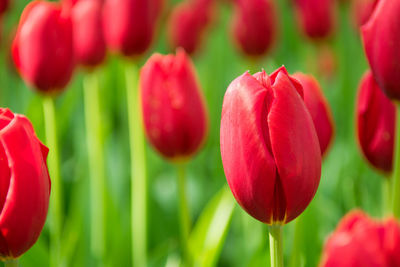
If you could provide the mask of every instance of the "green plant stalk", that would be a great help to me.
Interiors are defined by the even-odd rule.
[[[18,259],[13,259],[15,260],[9,260],[4,262],[4,266],[7,267],[18,267],[19,265],[18,263]]]
[[[392,196],[393,194],[392,201],[392,210],[394,217],[398,218],[399,220],[400,216],[400,113],[399,115],[400,109],[400,103],[395,103],[397,107],[396,122],[396,129],[395,133],[396,137],[395,142],[395,148],[393,166],[394,166],[393,177],[392,176],[393,181]]]
[[[61,243],[61,237],[63,218],[63,214],[62,210],[63,205],[62,200],[63,200],[62,183],[60,173],[60,166],[58,145],[57,136],[57,130],[54,98],[50,96],[44,96],[43,101],[43,106],[45,126],[46,141],[49,148],[48,163],[49,172],[51,180],[51,189],[52,191],[50,195],[51,217],[51,227],[50,240],[51,244],[50,253],[51,253],[50,260],[50,266],[59,266]]]
[[[269,235],[270,249],[271,267],[283,267],[283,258],[282,237],[282,226],[280,225],[273,225],[269,226]]]
[[[127,105],[128,111],[130,148],[131,154],[130,156],[131,160],[131,223],[133,266],[147,266],[147,180],[145,144],[141,111],[141,106],[139,88],[139,82],[138,69],[135,63],[128,63],[125,68],[126,72]]]
[[[290,266],[293,267],[300,267],[301,265],[301,256],[302,252],[301,241],[303,237],[303,229],[302,216],[300,215],[295,221],[294,235],[293,242],[293,247],[290,259]]]
[[[388,177],[383,177],[382,190],[382,206],[383,214],[381,215],[385,216],[391,213],[391,208],[390,210],[391,205],[392,195],[392,180],[390,176],[386,176]]]
[[[94,258],[100,262],[104,262],[105,258],[106,244],[105,237],[106,233],[105,220],[105,194],[106,186],[105,163],[104,140],[101,121],[100,94],[99,89],[98,78],[95,71],[87,74],[84,80],[84,94],[85,108],[86,132],[88,151],[88,156],[90,175],[90,184],[91,224],[91,251]]]

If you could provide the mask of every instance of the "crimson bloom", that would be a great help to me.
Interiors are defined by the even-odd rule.
[[[9,6],[9,0],[0,0],[0,15],[4,14],[8,8]]]
[[[377,3],[373,13],[368,21],[361,29],[364,47],[370,67],[377,83],[389,98],[400,99],[400,64],[398,64],[398,60],[400,57],[400,51],[398,48],[400,44],[400,1],[396,0],[388,1],[384,0]]]
[[[45,223],[48,208],[50,192],[50,181],[46,164],[48,149],[40,141],[36,136],[30,121],[22,115],[14,114],[8,109],[0,108],[0,173],[1,175],[0,184],[0,257],[3,261],[18,257],[28,250],[37,240]]]
[[[251,75],[247,72],[235,79],[229,86],[226,92],[223,104],[220,134],[221,155],[225,173],[228,183],[235,198],[245,211],[258,220],[268,224],[285,224],[296,218],[308,205],[313,198],[319,185],[321,170],[321,155],[318,138],[312,119],[302,98],[303,90],[300,83],[289,76],[285,68],[281,67],[269,76],[264,71]]]
[[[323,154],[324,156],[329,146],[332,141],[334,134],[334,124],[332,115],[330,107],[317,80],[313,76],[300,73],[297,73],[292,76],[296,79],[302,84],[303,88],[304,97],[304,101],[310,113],[315,126],[319,141],[322,156]]]
[[[34,1],[26,6],[22,14],[15,38],[13,42],[12,53],[14,62],[22,77],[28,84],[33,86],[40,91],[46,93],[52,93],[59,91],[65,87],[71,78],[74,67],[74,58],[72,36],[72,26],[70,18],[62,12],[60,4],[42,1]]]
[[[361,26],[367,22],[371,15],[378,1],[379,0],[353,0],[352,3],[352,8],[351,8],[354,21],[357,26]]]
[[[375,167],[387,173],[392,171],[392,166],[394,146],[394,139],[396,112],[396,109],[394,105],[384,94],[380,89],[378,85],[375,81],[372,74],[369,70],[363,77],[360,84],[356,109],[357,119],[357,129],[358,139],[362,152],[370,163]]]
[[[193,64],[183,50],[178,50],[176,55],[166,55],[154,54],[146,63],[142,69],[140,75],[141,98],[142,102],[143,117],[146,134],[151,144],[165,157],[172,160],[180,160],[185,159],[191,156],[197,151],[204,140],[208,129],[208,118],[203,96],[200,89]]]

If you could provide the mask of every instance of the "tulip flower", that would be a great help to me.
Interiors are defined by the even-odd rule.
[[[9,0],[0,0],[0,15],[4,14],[8,8],[9,6]]]
[[[356,109],[357,121],[357,128],[358,140],[362,151],[368,161],[375,167],[384,172],[389,173],[392,171],[393,154],[394,146],[394,139],[396,112],[396,109],[394,105],[383,93],[378,85],[375,81],[372,74],[369,70],[363,77],[360,84]]]
[[[359,27],[366,23],[370,17],[378,1],[379,0],[353,0],[351,10],[352,10],[352,14],[355,25]]]
[[[292,76],[296,79],[301,83],[303,87],[304,99],[305,104],[309,111],[315,126],[319,141],[322,156],[323,154],[324,156],[329,146],[332,141],[334,134],[334,124],[332,115],[330,107],[317,80],[310,75],[306,75],[301,73],[297,73]]]
[[[16,36],[13,43],[12,52],[14,62],[22,77],[27,83],[43,93],[52,94],[61,90],[66,86],[70,79],[74,68],[74,58],[72,36],[72,25],[71,20],[66,13],[62,12],[60,4],[42,1],[34,1],[27,5],[21,17]]]
[[[320,267],[332,267],[336,266],[347,267],[361,266],[366,267],[377,267],[400,266],[400,234],[400,226],[396,220],[392,218],[388,218],[381,222],[373,220],[361,211],[352,211],[344,217],[333,234],[329,238],[326,242]]]
[[[335,22],[334,13],[335,0],[294,0],[295,7],[300,26],[305,35],[312,39],[319,39],[328,37],[333,31]]]
[[[262,56],[268,52],[276,38],[277,32],[277,25],[275,9],[272,0],[236,0],[234,14],[231,25],[233,37],[242,52],[250,56]]]
[[[141,70],[140,79],[143,119],[147,137],[150,142],[160,154],[173,161],[187,159],[197,152],[204,140],[206,135],[208,122],[206,109],[203,96],[196,75],[195,70],[189,58],[183,50],[178,50],[176,56],[155,54],[150,58]]]
[[[48,209],[50,192],[50,181],[46,163],[48,149],[37,138],[31,123],[24,115],[13,114],[10,110],[4,108],[0,108],[0,168],[1,172],[0,187],[0,232],[1,236],[0,241],[0,258],[3,260],[9,260],[17,258],[27,251],[37,240],[45,223]]]

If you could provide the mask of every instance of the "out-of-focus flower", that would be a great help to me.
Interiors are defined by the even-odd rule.
[[[143,118],[147,136],[151,144],[165,157],[171,160],[180,161],[189,158],[197,151],[204,140],[208,129],[208,122],[207,113],[203,96],[196,75],[194,67],[189,59],[183,50],[178,50],[176,55],[166,55],[154,54],[147,62],[142,69],[140,76],[141,95],[143,114]]]
[[[0,16],[6,12],[9,6],[9,0],[0,0]]]
[[[317,134],[310,114],[302,98],[303,90],[299,82],[288,75],[287,70],[283,67],[268,76],[264,71],[252,75],[245,73],[234,80],[229,86],[226,92],[223,104],[220,134],[221,154],[225,173],[228,183],[235,198],[245,211],[258,220],[268,224],[286,224],[301,214],[313,198],[319,185],[321,170],[321,153]]]
[[[352,13],[352,18],[356,26],[359,27],[366,23],[370,17],[378,1],[379,0],[352,0],[352,5],[351,9]]]
[[[7,109],[0,108],[0,173],[1,177],[0,182],[0,260],[6,260],[17,258],[27,251],[37,241],[45,222],[49,203],[50,191],[50,181],[47,168],[46,161],[48,150],[40,141],[36,136],[30,121],[22,115],[14,114]]]

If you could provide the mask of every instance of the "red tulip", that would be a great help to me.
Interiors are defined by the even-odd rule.
[[[172,160],[181,160],[190,157],[197,151],[204,140],[206,135],[208,122],[206,109],[204,101],[195,72],[194,66],[183,50],[178,50],[177,55],[166,55],[154,54],[147,62],[142,69],[140,75],[141,96],[144,124],[147,136],[151,144],[165,157]]]
[[[357,124],[358,140],[363,153],[370,163],[377,168],[385,172],[391,172],[392,168],[394,141],[395,124],[396,114],[396,109],[394,105],[383,93],[375,81],[370,71],[368,71],[362,79],[359,90],[357,105]]]
[[[268,224],[286,224],[303,212],[313,198],[319,185],[321,170],[321,154],[318,139],[312,119],[302,98],[302,87],[300,83],[288,75],[286,70],[283,66],[269,76],[263,71],[252,76],[247,72],[235,79],[229,86],[226,92],[223,104],[220,134],[221,152],[222,160],[228,183],[235,198],[245,211],[258,220]]]
[[[0,15],[4,14],[8,8],[9,6],[9,0],[0,0]]]
[[[37,240],[45,223],[48,208],[50,192],[50,181],[46,164],[48,149],[40,141],[36,136],[30,121],[22,115],[14,114],[7,109],[0,108],[0,172],[1,176],[0,183],[0,259],[6,260],[18,257],[28,250]]]
[[[150,46],[153,38],[157,19],[156,15],[160,13],[160,9],[158,7],[162,2],[158,0],[105,0],[104,5],[103,19],[104,27],[104,32],[107,45],[112,49],[120,52],[126,56],[135,56],[143,54]]]
[[[334,134],[334,124],[332,115],[329,104],[323,94],[323,92],[318,83],[311,75],[306,75],[301,73],[297,73],[292,76],[296,79],[301,83],[303,87],[304,99],[305,104],[309,111],[315,126],[319,141],[322,156],[323,154],[324,156],[327,149],[332,141]]]
[[[335,22],[334,12],[335,0],[294,0],[296,12],[298,17],[299,23],[305,35],[306,35],[310,38],[315,39],[325,38],[329,36],[333,31]]]
[[[40,91],[46,93],[52,93],[59,91],[65,87],[71,78],[74,67],[74,60],[72,36],[72,26],[70,18],[63,13],[60,6],[55,3],[40,1],[34,1],[27,5],[21,17],[16,36],[13,43],[12,51],[14,63],[25,81]]]
[[[320,267],[335,267],[339,266],[344,267],[391,267],[400,266],[400,226],[394,219],[390,218],[382,222],[374,221],[365,214],[360,211],[353,211],[344,217],[335,231],[328,240],[325,245],[321,264]]]
[[[234,16],[232,22],[232,31],[234,39],[242,51],[249,56],[260,56],[266,54],[271,47],[276,38],[277,32],[277,25],[275,9],[271,0],[236,0]]]
[[[373,74],[377,83],[389,98],[400,99],[400,64],[398,63],[400,56],[400,51],[398,48],[400,44],[400,1],[396,0],[386,1],[388,0],[378,1],[378,2],[369,20],[361,29],[365,51]]]
[[[359,27],[366,23],[370,17],[378,1],[379,0],[353,0],[352,3],[352,11],[353,19],[356,25]]]
[[[102,0],[81,0],[72,8],[72,20],[74,27],[74,44],[75,54],[78,62],[86,66],[95,66],[102,63],[106,54],[106,47],[103,33],[102,16]]]

